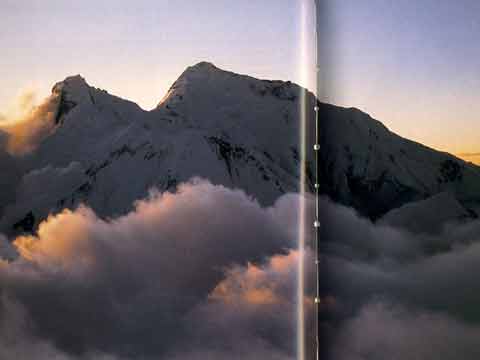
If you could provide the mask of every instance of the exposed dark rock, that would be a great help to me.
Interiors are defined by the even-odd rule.
[[[35,217],[32,211],[29,211],[22,219],[15,223],[12,226],[14,230],[21,231],[27,233],[32,233],[34,229],[35,223]]]
[[[217,154],[219,158],[224,160],[230,177],[232,177],[232,169],[231,160],[233,151],[233,147],[227,141],[220,138],[213,136],[209,136],[211,137],[206,137],[207,142],[213,145],[214,145]]]
[[[444,182],[448,182],[461,181],[463,177],[462,166],[457,162],[453,160],[448,159],[441,163],[439,172],[440,170],[441,177]]]
[[[92,186],[89,182],[85,182],[76,189],[76,192],[83,195],[88,195],[92,189]]]
[[[65,99],[63,93],[60,95],[60,99],[59,104],[55,118],[55,124],[59,124],[60,123],[63,116],[67,114],[77,105],[75,102],[71,101]]]
[[[269,95],[273,96],[281,100],[285,100],[294,102],[298,99],[300,90],[294,88],[291,82],[287,81],[288,82],[276,81],[264,80],[260,84],[250,83],[249,86],[251,90],[260,96],[265,97],[263,96]]]

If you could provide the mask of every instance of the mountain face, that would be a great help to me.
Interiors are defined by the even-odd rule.
[[[231,188],[240,188],[265,205],[271,205],[282,193],[298,191],[299,173],[299,121],[301,88],[289,82],[261,80],[221,70],[211,64],[203,62],[186,69],[155,109],[146,112],[136,104],[90,86],[79,76],[69,77],[53,86],[51,98],[57,103],[51,126],[53,130],[32,151],[22,155],[11,155],[0,145],[0,164],[3,173],[2,188],[7,190],[0,198],[0,232],[8,234],[32,230],[49,214],[86,203],[101,217],[112,217],[130,211],[135,201],[148,195],[149,189],[174,190],[177,184],[197,176]],[[474,216],[480,211],[480,168],[445,153],[438,152],[393,134],[379,122],[358,110],[320,104],[320,120],[321,158],[320,171],[322,192],[340,203],[352,206],[365,216],[375,219],[405,204],[426,199],[442,192],[450,192],[469,215]],[[309,125],[307,150],[313,146],[315,97],[306,91]],[[313,189],[313,159],[310,152],[307,162],[308,188]],[[0,142],[5,135],[0,133]]]
[[[45,217],[64,208],[73,208],[83,203],[93,208],[100,217],[111,217],[125,213],[131,209],[135,201],[148,195],[149,189],[174,190],[178,183],[187,181],[194,176],[205,178],[213,183],[242,189],[265,205],[271,205],[282,193],[297,191],[299,176],[298,124],[300,88],[294,84],[277,81],[264,81],[223,71],[208,63],[201,63],[186,69],[159,105],[153,111],[145,111],[135,104],[89,86],[81,76],[68,77],[53,87],[51,96],[59,103],[54,119],[54,131],[39,144],[34,151],[22,156],[16,156],[14,164],[4,161],[1,166],[13,169],[13,165],[21,169],[21,176],[16,177],[16,187],[9,192],[15,194],[15,199],[7,198],[0,206],[3,215],[0,221],[0,232],[30,231]],[[4,151],[6,158],[14,158]]]
[[[351,108],[342,108],[321,103],[321,125],[320,136],[322,145],[320,170],[321,188],[325,193],[338,202],[354,207],[361,213],[373,219],[379,218],[389,211],[411,202],[424,200],[442,192],[451,193],[472,217],[476,217],[480,212],[480,168],[471,163],[467,163],[447,153],[436,151],[420,144],[403,138],[389,131],[383,124],[357,109]]]

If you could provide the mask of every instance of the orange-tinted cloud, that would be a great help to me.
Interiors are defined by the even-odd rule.
[[[93,238],[89,237],[89,231],[93,226],[97,225],[97,219],[94,213],[88,208],[81,207],[74,212],[70,210],[66,209],[61,213],[50,217],[39,225],[38,234],[35,236],[20,236],[15,239],[13,243],[19,253],[24,259],[42,266],[54,265],[63,269],[70,268],[81,265],[86,265],[94,260],[93,254],[94,250]]]
[[[209,297],[213,300],[218,300],[226,303],[233,304],[268,305],[291,301],[293,299],[285,299],[281,288],[284,284],[286,278],[296,271],[296,267],[298,256],[297,251],[292,251],[287,255],[278,255],[270,258],[268,263],[263,266],[255,265],[250,263],[245,267],[236,267],[228,271],[226,279],[219,283]]]
[[[31,90],[26,90],[24,93],[20,94],[11,108],[4,114],[0,114],[0,131],[4,132],[8,135],[7,144],[7,151],[12,154],[21,155],[31,151],[46,137],[51,134],[55,127],[55,117],[59,102],[59,98],[58,94],[52,94],[39,105],[35,105],[36,94]]]
[[[225,279],[218,284],[212,292],[209,297],[212,301],[219,301],[229,305],[240,306],[284,305],[291,304],[296,301],[296,289],[299,255],[298,250],[291,250],[286,254],[281,254],[273,256],[264,264],[260,265],[249,263],[245,266],[238,266],[228,269]],[[305,305],[311,308],[313,305],[313,297],[308,295],[308,289],[304,299]],[[305,264],[313,264],[313,255],[310,250],[307,250],[305,258]],[[313,268],[307,265],[307,274],[312,275]],[[312,279],[308,278],[311,284]]]
[[[18,258],[0,262],[0,358],[10,358],[21,351],[29,354],[40,353],[38,358],[57,358],[72,360],[100,358],[97,354],[106,353],[116,359],[131,358],[132,351],[146,358],[163,358],[188,359],[200,353],[211,359],[235,358],[242,359],[289,359],[294,355],[293,343],[286,343],[285,338],[294,338],[294,325],[297,258],[294,251],[285,250],[296,246],[289,229],[278,226],[297,200],[291,195],[271,208],[263,208],[243,192],[196,180],[181,186],[176,193],[151,193],[150,197],[137,203],[134,211],[115,219],[103,220],[86,208],[65,211],[51,216],[39,225],[38,234],[14,238],[13,245],[19,253]],[[32,325],[20,330],[17,338],[26,340],[13,344],[5,353],[4,332],[23,321]],[[216,292],[223,294],[238,293],[240,302],[216,301],[210,295]],[[20,308],[26,317],[19,316],[6,323],[6,313],[13,313]],[[2,294],[8,293],[11,301],[1,304]],[[5,237],[0,237],[1,242],[9,249]],[[48,352],[43,357],[41,348]]]

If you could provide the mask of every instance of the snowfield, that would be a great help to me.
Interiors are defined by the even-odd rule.
[[[271,205],[281,194],[299,191],[299,117],[301,88],[289,82],[261,80],[219,69],[210,63],[203,62],[186,69],[154,110],[146,111],[133,103],[91,86],[79,75],[67,78],[53,87],[51,96],[46,100],[45,113],[38,116],[41,131],[33,132],[30,137],[17,140],[20,145],[13,149],[7,145],[14,136],[5,131],[0,134],[0,165],[2,169],[0,204],[0,233],[11,234],[33,231],[42,219],[65,208],[72,209],[83,203],[89,206],[102,218],[113,217],[130,212],[135,201],[146,197],[150,189],[174,190],[177,184],[199,177],[230,188],[240,188],[264,205]],[[359,110],[320,103],[321,168],[320,173],[322,192],[341,204],[353,207],[365,216],[376,220],[393,209],[446,192],[452,195],[438,198],[455,199],[458,217],[475,217],[480,210],[480,169],[476,166],[393,134],[383,125]],[[307,92],[308,150],[313,144],[314,96]],[[307,162],[308,189],[312,189],[314,174],[313,160],[309,155]]]

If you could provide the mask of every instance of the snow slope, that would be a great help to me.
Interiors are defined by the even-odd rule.
[[[3,204],[3,216],[0,222],[0,232],[31,231],[32,214],[34,218],[33,226],[52,212],[86,203],[101,216],[110,217],[127,212],[135,201],[146,196],[152,187],[161,190],[174,189],[176,185],[195,176],[209,179],[213,183],[244,190],[264,204],[272,204],[282,193],[298,190],[298,94],[301,88],[290,83],[263,81],[223,71],[208,63],[201,63],[186,69],[158,107],[151,111],[145,111],[133,103],[111,95],[104,91],[91,87],[79,76],[69,77],[54,86],[51,94],[60,98],[55,131],[32,152],[15,160],[22,171],[22,178],[18,183],[15,200]]]
[[[422,200],[443,192],[449,192],[474,216],[480,212],[480,168],[472,163],[468,163],[447,153],[437,151],[415,142],[401,137],[391,132],[381,123],[355,108],[343,108],[321,103],[321,125],[320,134],[322,147],[321,156],[321,190],[340,203],[354,207],[361,213],[374,219],[378,218],[390,210],[410,202]]]
[[[435,233],[440,232],[447,223],[457,223],[469,218],[472,214],[465,209],[451,193],[447,192],[443,192],[426,199],[411,203],[408,203],[398,208],[391,210],[380,219],[376,224],[387,225],[405,229],[415,233]]]
[[[88,85],[80,75],[69,77],[53,86],[51,97],[58,100],[53,131],[29,154],[11,156],[0,145],[0,165],[2,169],[0,205],[0,231],[7,234],[33,230],[48,214],[85,203],[103,217],[112,217],[127,212],[135,201],[146,196],[152,187],[160,191],[173,190],[177,184],[196,176],[206,178],[213,183],[242,189],[265,205],[271,204],[284,192],[298,191],[299,171],[299,117],[301,88],[289,82],[261,80],[219,69],[210,63],[203,62],[186,69],[155,109],[147,112],[135,104]],[[365,215],[376,218],[401,205],[448,191],[473,215],[480,202],[480,171],[478,167],[394,135],[379,122],[358,110],[320,104],[321,126],[321,190],[337,201],[352,206]],[[307,93],[309,128],[308,149],[313,145],[314,96]],[[307,169],[308,186],[312,190],[313,164],[310,151]]]

